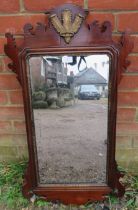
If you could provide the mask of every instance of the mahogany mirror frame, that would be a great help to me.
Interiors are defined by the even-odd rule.
[[[117,100],[117,88],[122,76],[122,72],[126,70],[127,66],[131,63],[127,59],[128,54],[130,53],[133,47],[133,42],[131,41],[128,33],[123,33],[120,41],[114,42],[112,38],[112,30],[111,23],[107,21],[100,25],[97,21],[93,21],[91,24],[87,24],[88,11],[87,11],[80,7],[72,4],[64,4],[48,12],[49,14],[49,21],[46,27],[43,23],[38,23],[37,27],[33,28],[31,24],[26,24],[24,27],[24,41],[21,46],[17,46],[13,35],[9,33],[6,34],[7,39],[7,43],[5,46],[5,53],[12,59],[12,64],[9,64],[9,68],[17,74],[17,77],[22,87],[23,92],[25,116],[26,122],[27,138],[29,154],[29,160],[27,169],[24,178],[23,193],[25,197],[30,198],[35,194],[42,197],[47,200],[54,201],[59,201],[68,204],[84,204],[90,201],[103,200],[108,193],[115,191],[118,196],[122,196],[124,194],[125,190],[119,181],[119,179],[122,175],[117,169],[117,165],[115,159],[116,131]],[[104,186],[87,184],[67,184],[61,185],[63,184],[44,186],[40,185],[38,181],[38,174],[37,170],[38,168],[35,138],[34,124],[32,114],[31,100],[29,87],[27,59],[35,55],[47,55],[70,54],[73,53],[107,54],[109,56],[110,64],[109,91],[108,114],[108,132],[107,155],[107,182]],[[53,21],[51,17],[58,18],[60,22],[66,21],[62,16],[64,11],[69,11],[72,16],[71,23],[77,15],[78,19],[76,23],[74,33],[70,34],[69,29],[65,31],[65,34],[61,33],[60,29],[56,27],[57,19]]]

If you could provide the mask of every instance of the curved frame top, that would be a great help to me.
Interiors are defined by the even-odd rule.
[[[83,204],[91,200],[101,200],[112,191],[115,190],[119,197],[124,194],[124,187],[120,184],[119,179],[122,175],[118,172],[115,157],[116,127],[117,94],[117,87],[121,79],[122,73],[130,63],[127,59],[128,54],[130,53],[133,47],[133,42],[129,40],[129,35],[126,33],[123,34],[119,42],[115,43],[112,39],[112,28],[110,22],[106,21],[100,25],[95,21],[88,25],[86,21],[88,13],[80,7],[70,4],[66,4],[49,11],[49,24],[47,25],[40,23],[37,24],[36,28],[33,28],[31,24],[26,24],[24,27],[24,41],[21,46],[17,46],[12,34],[6,33],[7,43],[5,46],[5,53],[12,59],[13,63],[9,64],[9,68],[13,70],[17,75],[17,77],[22,86],[23,91],[25,115],[26,119],[27,136],[29,153],[29,158],[28,167],[25,175],[23,189],[23,194],[29,198],[34,194],[36,194],[48,200],[58,200],[67,204],[71,203],[78,204]],[[39,184],[37,170],[37,157],[35,141],[33,137],[35,136],[34,129],[34,124],[32,115],[31,100],[29,87],[27,59],[31,56],[38,55],[70,54],[73,53],[91,53],[108,54],[110,58],[109,98],[108,115],[108,133],[107,156],[107,184],[103,186],[84,185],[67,185],[43,186]]]

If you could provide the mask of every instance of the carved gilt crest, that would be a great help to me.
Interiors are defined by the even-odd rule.
[[[60,21],[56,14],[52,14],[50,17],[51,22],[54,27],[59,34],[63,37],[66,43],[69,43],[70,42],[72,37],[73,37],[75,33],[77,33],[80,28],[81,25],[84,19],[84,16],[80,15],[82,14],[77,14],[73,22],[72,19],[72,15],[70,10],[66,9],[62,12],[62,21]]]

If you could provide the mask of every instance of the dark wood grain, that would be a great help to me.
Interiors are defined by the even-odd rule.
[[[109,21],[105,21],[101,26],[95,19],[90,25],[86,25],[86,20],[83,21],[81,27],[71,40],[69,44],[66,43],[63,38],[56,32],[49,19],[49,23],[47,26],[39,22],[36,27],[34,27],[28,23],[24,26],[24,41],[23,45],[17,47],[12,34],[6,34],[7,39],[7,43],[5,46],[5,52],[12,60],[12,64],[8,65],[16,74],[22,86],[24,101],[24,106],[26,121],[27,134],[29,157],[28,167],[25,174],[24,178],[23,193],[25,197],[30,198],[34,193],[48,200],[64,202],[66,204],[72,203],[75,204],[83,204],[92,200],[103,200],[107,194],[116,189],[118,196],[122,196],[124,193],[124,187],[120,184],[119,179],[122,175],[118,172],[115,157],[116,133],[116,121],[117,99],[117,86],[121,79],[122,73],[130,63],[127,59],[128,54],[130,53],[133,47],[133,44],[129,37],[129,33],[123,33],[121,40],[117,43],[113,42],[112,37],[112,27]],[[38,169],[36,145],[35,139],[34,124],[32,114],[31,100],[28,77],[27,78],[28,70],[26,59],[30,56],[37,55],[69,54],[73,53],[107,54],[110,58],[110,67],[109,90],[108,122],[108,133],[107,156],[107,185],[103,186],[83,185],[70,185],[40,186],[38,179]],[[79,13],[86,17],[87,15],[86,11],[80,7],[70,4],[66,4],[49,11],[50,14],[56,14],[60,20],[61,18],[61,13],[64,9],[68,9],[72,11],[72,18]]]

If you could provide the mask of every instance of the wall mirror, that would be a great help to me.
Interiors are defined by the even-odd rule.
[[[24,196],[29,198],[36,194],[48,200],[62,202],[66,204],[83,204],[89,201],[97,200],[101,200],[112,191],[115,191],[118,196],[122,196],[124,192],[124,188],[119,181],[121,175],[117,169],[115,158],[116,126],[117,96],[117,86],[120,81],[122,72],[129,64],[126,58],[133,46],[128,34],[124,33],[120,41],[116,43],[112,40],[112,31],[110,22],[107,21],[100,25],[95,20],[90,24],[86,23],[88,12],[82,8],[71,4],[65,4],[49,11],[49,22],[47,26],[39,22],[35,29],[31,24],[26,24],[24,28],[24,42],[21,46],[17,46],[13,37],[10,33],[6,34],[7,40],[7,45],[5,45],[5,52],[14,62],[8,66],[17,74],[18,80],[22,86],[23,92],[29,155],[28,167],[25,174],[23,189]]]

